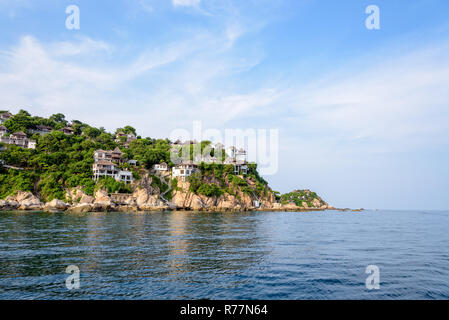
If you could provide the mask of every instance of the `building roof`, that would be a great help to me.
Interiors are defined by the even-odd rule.
[[[119,148],[117,146],[112,152],[112,153],[116,153],[123,154]]]
[[[1,125],[0,126],[0,130],[3,131],[7,131],[7,128],[5,126]]]
[[[13,133],[12,136],[16,136],[18,137],[22,136],[23,137],[27,137],[27,136],[24,132],[20,131],[19,132]]]
[[[193,161],[189,160],[185,161],[184,161],[177,165],[178,166],[190,165],[197,166],[197,163]]]
[[[0,117],[4,118],[8,118],[12,117],[12,114],[10,112],[6,111],[7,112],[0,113]]]

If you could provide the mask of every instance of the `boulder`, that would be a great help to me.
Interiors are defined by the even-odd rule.
[[[92,212],[93,210],[93,206],[90,204],[85,203],[81,203],[76,205],[68,209],[68,212],[73,213],[83,213]]]
[[[112,201],[105,190],[98,190],[95,194],[95,200],[92,207],[92,210],[96,212],[105,212],[112,211],[115,209],[116,205]]]
[[[83,194],[81,198],[79,203],[82,204],[93,204],[95,200],[95,198],[91,196],[89,196],[85,194]]]
[[[19,206],[19,203],[13,200],[0,200],[0,211],[10,211],[17,210]]]
[[[15,200],[18,204],[18,209],[21,210],[34,210],[41,210],[43,206],[43,205],[39,199],[30,192],[23,192],[21,191],[15,196]]]
[[[62,201],[58,199],[55,199],[50,202],[46,203],[43,208],[44,211],[47,212],[61,212],[66,211],[69,206],[69,205]]]

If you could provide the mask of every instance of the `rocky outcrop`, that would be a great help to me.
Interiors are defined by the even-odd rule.
[[[10,211],[17,210],[19,207],[19,203],[14,200],[0,200],[0,211]]]
[[[141,211],[164,210],[170,209],[170,206],[166,204],[160,199],[158,195],[152,195],[148,189],[144,188],[137,188],[135,192],[133,193],[132,198],[134,202],[137,209]]]
[[[112,201],[107,192],[103,190],[98,190],[95,194],[95,200],[92,207],[93,211],[98,212],[105,212],[112,211],[116,208],[116,204]]]
[[[25,192],[19,191],[16,196],[10,196],[5,199],[1,204],[0,202],[0,206],[5,208],[1,210],[15,210],[34,211],[38,211],[42,209],[43,205],[39,199],[34,195],[30,192]]]
[[[43,208],[44,211],[47,212],[63,212],[67,210],[69,206],[69,205],[62,201],[57,199],[55,199],[50,202],[46,203]]]

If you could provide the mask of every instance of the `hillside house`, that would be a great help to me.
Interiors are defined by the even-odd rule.
[[[26,134],[21,131],[11,134],[9,138],[5,137],[4,138],[4,134],[0,135],[0,142],[8,144],[12,144],[23,148],[34,149],[36,148],[36,141],[28,139]]]
[[[113,150],[104,150],[100,149],[95,151],[94,154],[94,161],[97,162],[103,160],[114,162],[114,163],[119,164],[123,162],[123,154],[118,147]]]
[[[0,137],[2,137],[8,132],[6,127],[5,127],[2,125],[0,125]]]
[[[154,165],[154,169],[155,171],[164,172],[168,171],[168,167],[167,163],[164,162],[164,163]]]
[[[238,150],[235,154],[235,158],[237,162],[241,163],[246,162],[246,151],[243,149]]]
[[[112,151],[108,151],[100,149],[94,152],[94,161],[97,162],[104,160],[107,161],[112,161]]]
[[[120,143],[124,142],[124,145],[127,149],[129,146],[129,144],[133,141],[137,139],[134,133],[125,134],[123,131],[117,132],[115,142]],[[124,139],[121,138],[125,137],[124,138]]]
[[[192,161],[185,161],[181,163],[172,168],[172,178],[179,178],[183,181],[185,182],[187,177],[188,177],[192,174],[198,170],[198,168],[197,164]]]
[[[39,125],[34,128],[30,129],[29,131],[34,134],[44,135],[52,132],[53,128],[49,126],[41,125]]]
[[[126,184],[132,183],[133,181],[133,176],[132,172],[125,170],[120,170],[117,174],[115,178],[116,180],[120,182],[124,182]]]
[[[93,171],[94,181],[98,181],[100,177],[111,177],[120,182],[124,182],[127,184],[133,182],[133,176],[132,172],[126,170],[122,170],[115,164],[110,161],[105,160],[101,160],[94,163],[93,166]]]
[[[74,130],[70,127],[68,126],[61,129],[61,130],[64,134],[68,135],[72,135],[74,134]]]
[[[97,162],[96,161],[93,165],[93,169],[94,179],[96,182],[101,177],[107,177],[107,176],[111,177],[115,179],[119,171],[117,166],[113,163],[111,161],[105,160],[101,160]]]
[[[111,153],[112,162],[121,163],[123,159],[123,154],[117,146]]]
[[[12,114],[8,112],[4,112],[0,114],[0,124],[2,124],[8,120],[12,117]]]

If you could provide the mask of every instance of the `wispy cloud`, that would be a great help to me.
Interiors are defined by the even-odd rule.
[[[172,3],[174,7],[181,7],[179,6],[186,7],[194,7],[199,5],[201,1],[202,0],[172,0]]]

